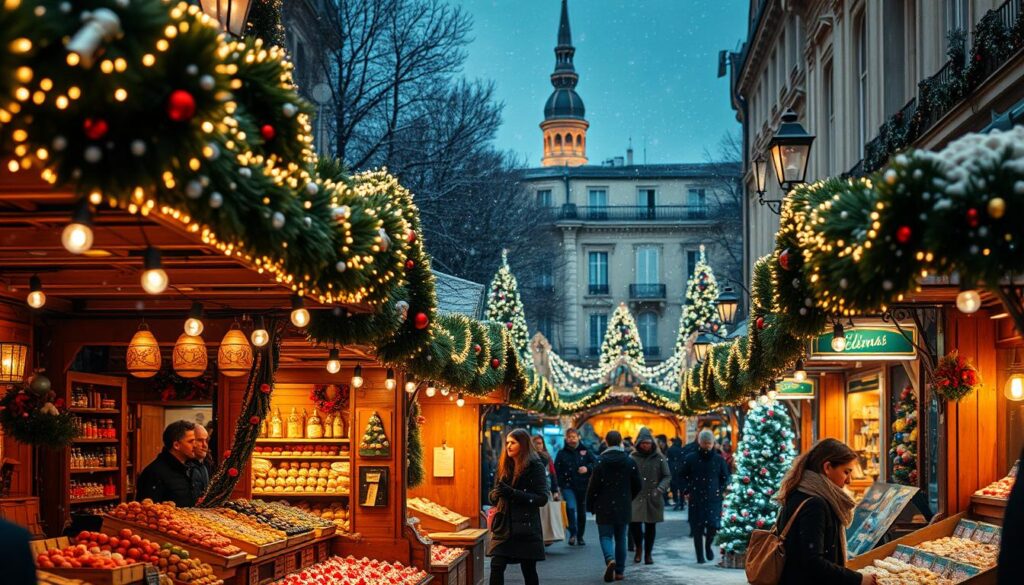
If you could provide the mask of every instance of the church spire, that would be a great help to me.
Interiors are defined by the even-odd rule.
[[[574,166],[586,164],[586,131],[589,125],[585,118],[585,107],[582,100],[575,90],[579,79],[574,66],[575,48],[572,43],[567,0],[562,0],[557,42],[555,49],[556,65],[549,79],[554,89],[546,103],[544,110],[544,120],[541,124],[544,138],[544,156],[541,163],[545,166]]]

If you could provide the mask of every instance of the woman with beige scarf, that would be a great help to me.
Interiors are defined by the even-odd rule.
[[[779,526],[784,526],[793,512],[805,501],[785,541],[785,564],[779,585],[808,585],[826,583],[833,585],[876,585],[875,576],[858,573],[845,567],[847,555],[845,530],[851,523],[855,502],[842,488],[849,483],[857,454],[839,440],[829,438],[819,441],[807,452],[798,457],[782,482],[777,498],[782,505],[777,522]]]

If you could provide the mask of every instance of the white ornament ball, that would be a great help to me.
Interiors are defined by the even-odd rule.
[[[347,268],[347,264],[346,262],[342,260],[343,261],[338,261],[335,266],[336,271],[340,273],[346,272]]]
[[[319,186],[314,182],[310,182],[306,184],[305,189],[308,195],[312,196],[317,194],[319,191]]]
[[[223,196],[218,192],[214,192],[210,195],[209,202],[210,207],[216,209],[220,208],[223,204]]]
[[[204,75],[199,78],[199,84],[201,88],[206,91],[210,91],[214,89],[215,85],[215,80],[213,76],[209,75]]]
[[[95,163],[99,162],[102,158],[102,150],[97,146],[93,145],[86,148],[84,152],[84,158],[87,162],[91,163]]]
[[[146,154],[147,146],[145,142],[141,140],[133,140],[130,145],[130,150],[133,155],[137,157],[140,157]]]
[[[193,199],[197,199],[201,196],[203,191],[202,184],[197,180],[192,180],[187,183],[185,187],[185,193],[188,198]]]
[[[58,135],[53,139],[52,144],[53,150],[58,151],[63,151],[67,146],[67,141],[64,136]]]
[[[218,144],[213,142],[207,144],[209,150],[207,155],[207,159],[212,161],[216,160],[220,157],[221,151]]]
[[[350,217],[351,211],[350,207],[346,205],[342,205],[333,209],[333,214],[336,219],[346,219]]]
[[[295,105],[290,103],[287,103],[282,106],[282,112],[285,117],[291,118],[297,113],[298,109]]]
[[[306,228],[310,228],[312,225],[312,220],[310,217],[306,216],[303,219],[303,223]]]
[[[280,229],[284,227],[286,220],[285,216],[282,212],[278,211],[273,213],[271,222],[274,229]]]
[[[186,73],[190,75],[197,75],[199,71],[199,69],[197,65],[193,64],[190,64],[186,66]]]
[[[252,174],[252,170],[247,167],[242,167],[239,171],[239,175],[244,178],[251,178]]]

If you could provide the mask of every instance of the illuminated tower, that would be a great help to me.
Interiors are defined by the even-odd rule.
[[[543,166],[579,166],[587,163],[586,150],[586,134],[589,124],[585,118],[585,108],[582,100],[575,90],[578,80],[578,75],[574,69],[573,60],[575,50],[572,41],[568,15],[567,0],[562,0],[561,13],[557,44],[555,48],[556,66],[550,77],[554,90],[545,105],[544,120],[540,125],[543,133],[544,147]]]

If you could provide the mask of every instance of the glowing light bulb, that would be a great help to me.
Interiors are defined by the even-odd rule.
[[[397,384],[395,377],[395,373],[392,368],[388,368],[387,371],[385,383],[385,388],[390,391],[392,391],[396,388]]]
[[[330,349],[329,356],[326,366],[327,371],[332,374],[336,374],[340,371],[342,366],[338,349]]]
[[[261,316],[256,320],[254,330],[253,330],[250,338],[254,346],[261,347],[265,346],[269,341],[269,333],[266,329],[263,317]]]
[[[70,253],[77,254],[81,254],[87,251],[92,247],[94,238],[93,232],[90,226],[82,223],[71,223],[65,227],[62,233],[62,244]]]
[[[290,316],[291,323],[298,328],[305,328],[308,324],[310,320],[310,315],[308,310],[304,306],[304,299],[300,296],[297,295],[293,297],[292,302],[293,309]]]
[[[204,330],[204,324],[202,319],[203,313],[203,308],[201,303],[197,302],[193,302],[189,315],[184,324],[184,332],[191,336],[200,336]]]
[[[363,386],[364,381],[362,375],[362,370],[361,365],[357,364],[355,368],[351,383],[353,388],[359,388]]]
[[[794,379],[798,382],[802,382],[806,381],[807,377],[807,372],[806,372],[803,359],[802,358],[797,360],[794,371]]]
[[[1020,401],[1024,400],[1024,374],[1016,373],[1009,377],[1004,388],[1004,394],[1006,398],[1012,401]]]
[[[405,392],[409,394],[411,394],[415,392],[417,385],[415,381],[410,380],[406,382],[405,387]]]
[[[144,271],[140,279],[141,285],[146,292],[150,294],[159,294],[165,291],[169,284],[169,279],[167,273],[162,267],[161,259],[159,250],[153,247],[146,248],[144,256]]]
[[[442,387],[440,391],[441,395],[444,396],[448,396],[450,392],[449,388],[445,387]]]
[[[978,311],[981,306],[981,298],[979,292],[973,289],[965,289],[958,293],[956,300],[956,307],[963,313],[968,314],[972,314]]]
[[[426,396],[429,397],[433,397],[436,395],[437,391],[436,387],[431,382],[427,387],[425,391]]]
[[[833,336],[831,343],[832,349],[836,352],[844,352],[847,346],[847,339],[846,341],[843,325],[837,323],[834,325]]]
[[[456,402],[456,403],[458,407],[462,407],[465,405],[465,401],[463,393],[459,392]]]
[[[46,302],[46,296],[42,289],[41,281],[38,276],[35,275],[30,278],[30,292],[26,300],[27,304],[32,308],[37,309],[42,308]]]

